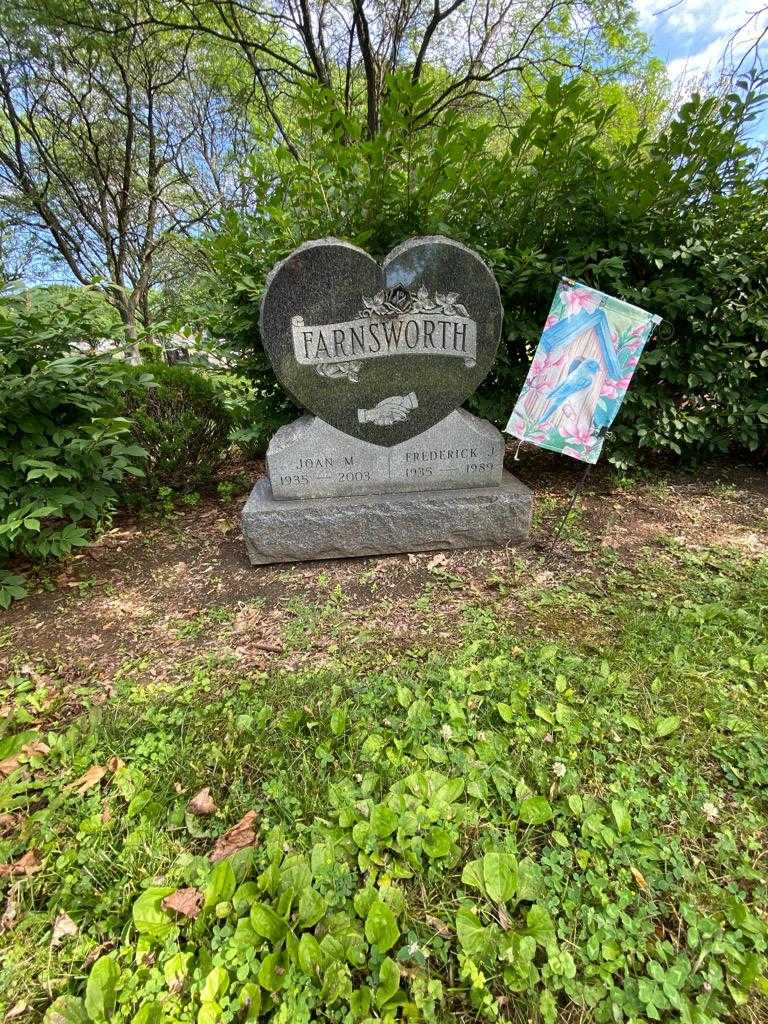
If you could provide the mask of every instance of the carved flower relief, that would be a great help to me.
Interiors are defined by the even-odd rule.
[[[458,293],[451,292],[444,295],[435,295],[435,303],[445,315],[467,317],[468,312],[464,305],[456,301],[458,298]]]
[[[469,317],[466,306],[458,302],[458,293],[436,294],[432,300],[428,291],[423,285],[415,295],[402,288],[391,290],[381,290],[371,299],[363,297],[363,309],[360,314],[365,317],[375,316],[384,318],[397,316],[407,313],[435,313],[450,316]]]

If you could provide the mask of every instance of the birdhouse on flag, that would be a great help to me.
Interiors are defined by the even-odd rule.
[[[527,378],[506,428],[507,432],[521,440],[590,463],[596,462],[602,449],[605,433],[617,414],[647,340],[661,318],[623,301],[564,278],[558,288]]]

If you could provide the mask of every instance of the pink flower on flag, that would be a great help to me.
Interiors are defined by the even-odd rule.
[[[562,438],[571,444],[580,445],[588,449],[591,446],[593,438],[590,424],[581,419],[577,419],[573,418],[566,421],[560,428],[560,434]]]
[[[585,453],[576,449],[566,446],[561,449],[561,453],[575,458],[583,461]]]
[[[638,323],[630,332],[632,336],[636,337],[640,335],[644,335],[646,333],[648,325],[645,323]]]
[[[552,355],[546,354],[537,354],[533,360],[529,372],[529,384],[532,384],[533,379],[540,378],[548,375],[551,370],[558,369],[562,366],[563,360],[562,356],[556,359]],[[549,383],[545,381],[541,383]]]
[[[631,380],[631,375],[617,380],[605,380],[601,387],[600,396],[613,399],[623,396],[627,389]]]
[[[523,417],[518,413],[514,411],[508,426],[510,430],[516,436],[521,435],[525,432],[525,427]]]
[[[635,337],[634,339],[627,342],[625,348],[631,351],[636,351],[642,348],[645,343],[645,338],[639,338]]]
[[[639,361],[639,356],[631,356],[627,361],[627,366],[632,368],[636,366]]]
[[[558,317],[554,315],[549,315],[545,321],[544,330],[546,330],[558,323],[559,321]]]
[[[599,296],[596,296],[586,289],[576,287],[567,289],[562,292],[562,298],[568,311],[568,315],[573,315],[582,311],[590,313],[594,311],[599,305],[601,300]]]

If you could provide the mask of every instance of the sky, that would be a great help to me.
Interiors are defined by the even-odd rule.
[[[725,51],[731,49],[737,60],[744,56],[768,25],[768,5],[765,0],[634,0],[641,28],[651,37],[656,54],[667,62],[672,81],[699,78],[707,72],[716,72]],[[768,62],[768,35],[760,46],[764,64]]]

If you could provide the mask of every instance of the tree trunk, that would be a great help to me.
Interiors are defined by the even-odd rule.
[[[133,365],[139,365],[142,361],[137,339],[138,335],[135,312],[135,303],[132,297],[127,299],[122,289],[116,293],[112,291],[108,296],[110,300],[117,310],[122,321],[125,338],[127,345],[127,360]]]

